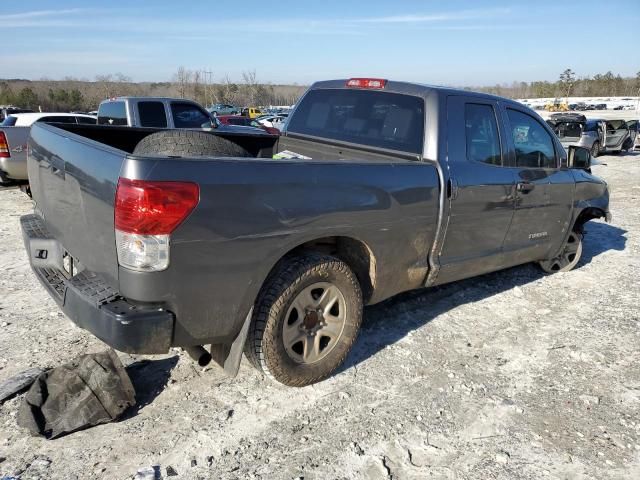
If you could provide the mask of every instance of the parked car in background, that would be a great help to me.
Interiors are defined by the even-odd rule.
[[[236,115],[240,113],[240,108],[229,104],[223,104],[219,103],[213,105],[207,109],[211,114],[216,115]]]
[[[587,118],[583,114],[571,113],[558,113],[551,115],[547,121],[558,137],[565,148],[573,145],[590,149],[591,154],[594,158],[605,152],[618,152],[631,149],[635,138],[625,120],[611,120]]]
[[[217,131],[185,131],[35,124],[30,140],[29,170],[35,205],[34,213],[20,218],[26,251],[36,277],[70,319],[118,350],[142,354],[164,354],[173,346],[182,347],[203,365],[212,357],[231,375],[237,374],[243,350],[251,363],[277,382],[298,387],[324,380],[342,364],[357,339],[364,305],[375,304],[407,290],[439,285],[534,261],[547,273],[570,271],[579,263],[583,249],[583,225],[594,217],[610,220],[608,184],[590,173],[590,151],[572,146],[567,154],[550,128],[532,110],[508,99],[466,91],[378,79],[359,78],[317,82],[304,94],[281,136],[221,134]],[[61,175],[51,165],[60,165],[66,174]]]
[[[96,117],[83,114],[55,113],[14,113],[5,118],[0,124],[0,183],[8,183],[27,180],[26,160],[27,156],[27,142],[31,126],[37,122],[69,123],[74,124],[96,124]]]
[[[259,108],[253,107],[246,107],[241,110],[241,115],[244,116],[254,119],[262,115],[263,113]]]
[[[284,124],[287,117],[280,115],[266,115],[264,116],[260,116],[255,119],[258,123],[267,127],[276,128],[281,131],[284,127]]]
[[[255,120],[250,119],[250,118],[238,115],[220,115],[216,116],[216,120],[223,125],[230,125],[250,127],[259,128],[271,134],[278,135],[280,134],[280,129],[262,124]]]
[[[4,121],[5,118],[10,115],[20,113],[30,113],[34,112],[33,110],[29,109],[20,108],[11,106],[2,106],[4,107],[0,107],[0,122]]]

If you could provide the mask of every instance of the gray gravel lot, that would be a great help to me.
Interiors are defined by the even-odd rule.
[[[133,478],[139,468],[157,465],[163,478],[370,479],[593,479],[640,479],[640,154],[602,157],[594,172],[608,180],[612,191],[613,224],[589,223],[583,260],[574,272],[545,276],[532,264],[434,289],[408,293],[367,309],[362,333],[344,368],[330,380],[298,390],[267,381],[244,360],[238,378],[228,379],[215,367],[204,371],[178,351],[162,357],[134,357],[121,354],[138,392],[138,407],[119,422],[93,428],[53,441],[30,437],[16,425],[19,397],[0,405],[0,476],[19,474],[21,479]],[[104,349],[102,343],[71,324],[42,289],[28,267],[19,231],[19,216],[30,211],[30,200],[15,189],[0,191],[0,382],[31,366],[56,366],[80,354]]]

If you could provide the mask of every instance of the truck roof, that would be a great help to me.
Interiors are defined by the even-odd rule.
[[[164,97],[142,96],[120,96],[118,97],[113,97],[102,101],[101,104],[104,103],[118,101],[134,100],[137,101],[175,101],[193,103],[198,103],[189,99],[170,97]]]
[[[454,88],[420,83],[386,80],[385,88],[373,90],[380,91],[412,95],[425,97],[434,92],[450,95],[471,95],[485,98],[493,100],[497,100],[521,104],[512,100],[502,97],[485,93],[468,90]],[[337,79],[335,80],[319,81],[312,84],[311,89],[347,89],[346,84],[349,79]]]

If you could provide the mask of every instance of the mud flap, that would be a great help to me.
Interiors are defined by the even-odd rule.
[[[240,332],[231,345],[221,344],[215,344],[211,346],[211,355],[213,360],[224,369],[225,374],[233,378],[237,376],[239,369],[246,339],[252,318],[253,308],[252,306],[246,317]]]

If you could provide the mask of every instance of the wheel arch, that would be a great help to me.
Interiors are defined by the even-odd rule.
[[[593,219],[602,218],[606,218],[606,212],[602,208],[598,207],[591,206],[583,209],[576,218],[572,230],[581,233],[583,232],[584,226],[587,222]]]
[[[364,241],[348,236],[330,236],[317,238],[305,242],[291,248],[281,256],[271,269],[263,284],[267,283],[268,279],[275,273],[282,262],[293,256],[298,256],[308,253],[320,253],[334,256],[347,264],[355,274],[362,290],[363,302],[366,304],[372,296],[376,286],[376,258],[371,248]]]

